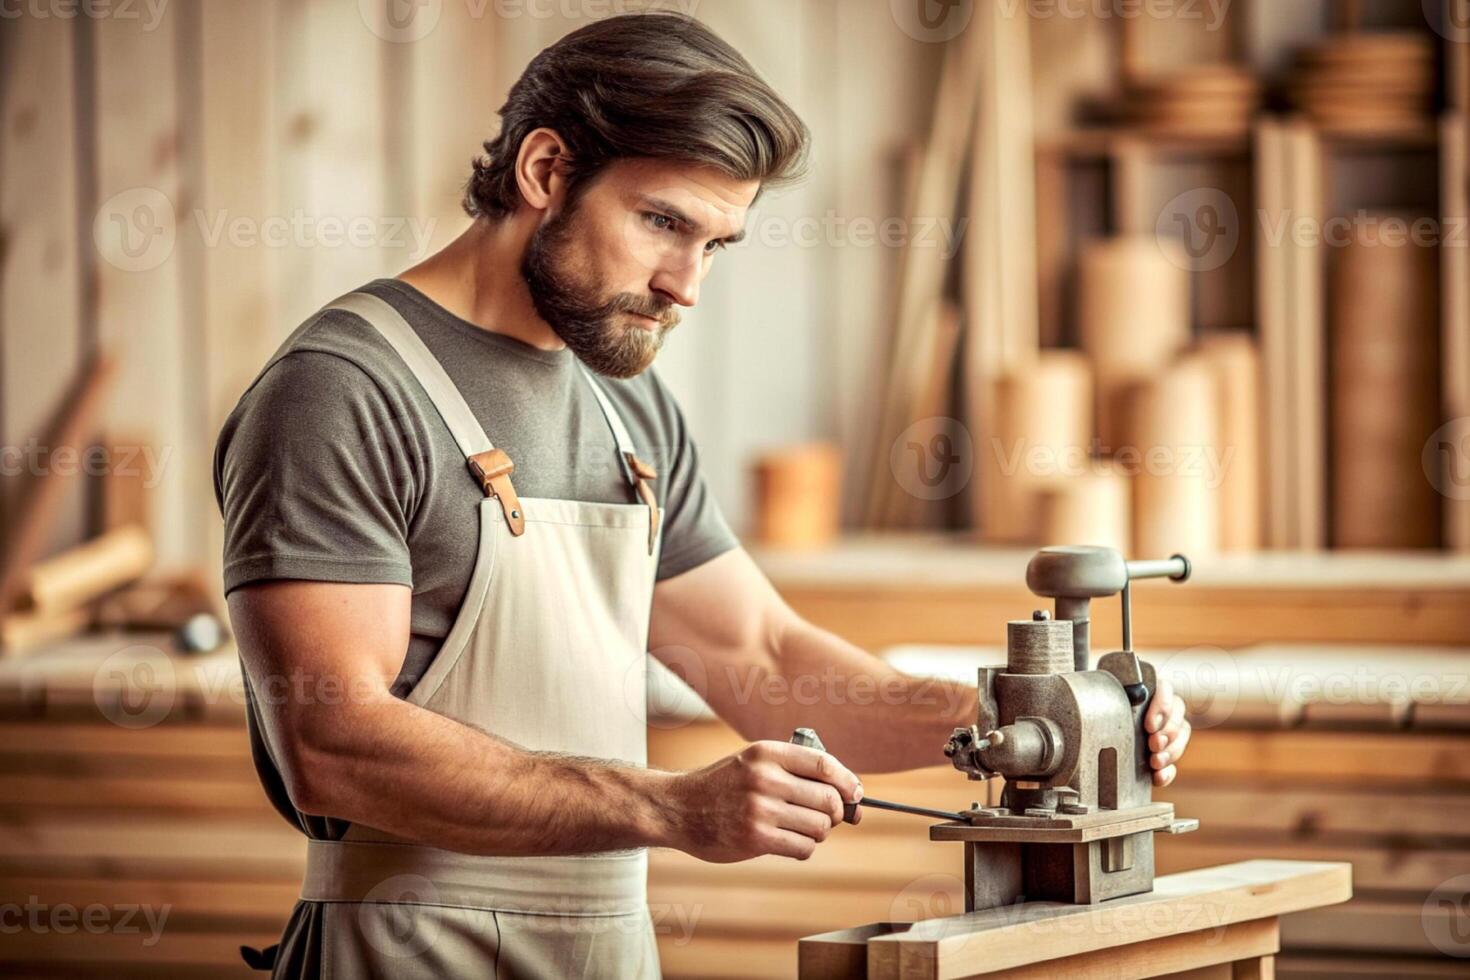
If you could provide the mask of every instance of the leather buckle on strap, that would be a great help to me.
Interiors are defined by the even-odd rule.
[[[649,554],[653,555],[661,517],[655,494],[647,481],[657,478],[657,472],[650,466],[642,461],[633,452],[625,452],[625,457],[632,472],[636,478],[635,486],[640,499],[648,506],[650,513],[649,540]]]
[[[494,448],[487,451],[475,454],[468,458],[467,465],[481,485],[484,493],[498,499],[512,535],[519,536],[524,533],[524,513],[510,478],[515,466],[503,449]]]

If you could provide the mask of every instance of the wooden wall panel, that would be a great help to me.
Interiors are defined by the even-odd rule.
[[[101,254],[97,266],[97,316],[100,343],[117,357],[120,369],[106,416],[109,429],[125,440],[142,439],[159,453],[149,477],[148,507],[160,567],[176,568],[197,562],[201,553],[200,531],[209,515],[196,474],[204,465],[196,421],[199,364],[195,360],[194,325],[185,325],[183,281],[189,266],[178,230],[187,219],[192,197],[181,176],[180,84],[176,60],[182,39],[179,10],[170,8],[153,25],[140,19],[103,18],[90,21],[95,55],[96,157],[96,209],[92,235]]]
[[[400,260],[406,265],[418,261],[455,238],[470,222],[460,206],[464,183],[470,174],[470,160],[481,152],[481,144],[498,130],[497,111],[506,95],[495,78],[503,60],[497,50],[500,20],[492,15],[493,7],[478,15],[474,4],[446,3],[442,8],[438,25],[424,38],[408,45],[411,100],[399,107],[408,124],[410,158],[402,195],[408,216],[426,223],[427,238],[421,247],[414,241]]]
[[[306,231],[273,251],[278,267],[282,318],[292,327],[325,303],[375,277],[395,272],[379,238],[365,244],[335,239],[329,232],[353,221],[379,222],[388,199],[385,124],[384,49],[387,27],[367,15],[384,13],[377,5],[306,0],[281,5],[277,27],[279,107],[276,134],[279,145],[280,215],[300,218]]]
[[[0,445],[4,450],[4,475],[0,482],[0,542],[6,542],[23,495],[33,487],[35,475],[28,464],[31,439],[39,446],[80,371],[87,348],[81,292],[83,258],[78,233],[77,109],[74,54],[77,23],[59,18],[22,17],[0,31],[0,224],[4,239],[0,252]],[[86,497],[83,481],[72,481],[47,551],[79,542],[85,533]]]
[[[197,190],[195,214],[186,229],[200,260],[187,287],[199,316],[203,363],[201,367],[206,457],[200,476],[210,477],[213,442],[239,397],[289,329],[280,314],[272,250],[261,242],[259,231],[278,205],[275,82],[278,6],[275,0],[239,4],[228,0],[202,0],[183,61],[199,94],[197,111],[190,116],[193,133],[192,179]],[[212,485],[206,485],[205,560],[211,583],[219,581],[224,532],[214,502]]]

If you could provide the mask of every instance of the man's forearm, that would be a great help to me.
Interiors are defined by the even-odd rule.
[[[772,641],[773,655],[747,668],[732,668],[724,704],[714,705],[721,715],[736,725],[747,738],[788,738],[793,727],[808,726],[817,730],[828,750],[859,774],[904,770],[945,763],[942,750],[954,727],[973,724],[978,704],[975,686],[949,681],[911,677],[832,633],[795,617]]]
[[[355,705],[332,722],[331,730],[304,740],[292,767],[301,773],[294,781],[305,798],[296,801],[303,809],[365,824],[416,841],[472,854],[539,855],[586,853],[668,843],[672,831],[669,802],[674,774],[592,759],[528,751],[436,713],[386,695],[382,701]]]

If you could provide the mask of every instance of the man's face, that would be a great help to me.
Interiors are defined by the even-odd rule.
[[[741,237],[746,213],[759,188],[759,181],[738,181],[710,168],[641,159],[616,161],[585,186],[574,206],[551,213],[533,234],[521,267],[538,313],[589,368],[606,376],[628,378],[651,365],[667,332],[680,321],[676,306],[692,307],[716,251]]]

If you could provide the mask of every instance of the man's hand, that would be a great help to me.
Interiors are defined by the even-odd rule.
[[[843,804],[860,801],[863,792],[857,777],[829,753],[784,742],[762,741],[702,769],[680,775],[671,794],[676,826],[675,846],[702,860],[719,863],[741,861],[769,853],[805,860],[843,818]]]
[[[1150,765],[1154,769],[1153,781],[1156,786],[1168,786],[1177,776],[1176,764],[1186,749],[1191,735],[1191,726],[1186,717],[1186,706],[1184,700],[1175,694],[1168,680],[1159,678],[1157,692],[1148,707],[1144,719],[1145,728],[1149,733]]]

